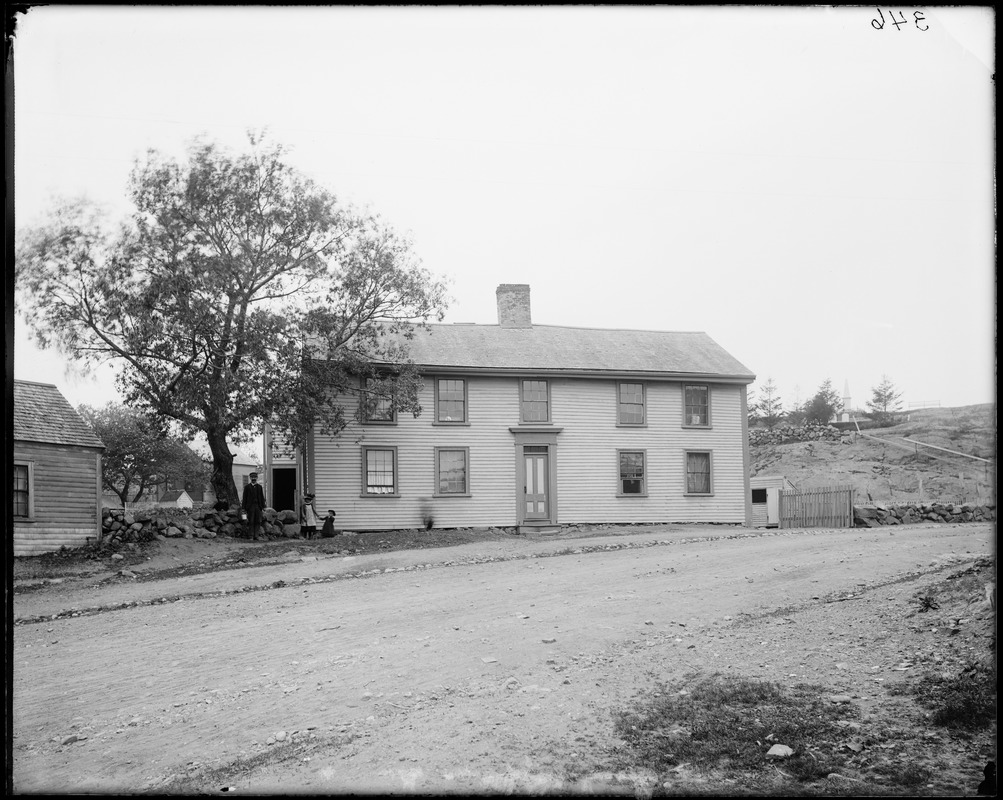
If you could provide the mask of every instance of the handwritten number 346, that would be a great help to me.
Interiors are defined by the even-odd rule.
[[[899,20],[895,18],[895,11],[888,9],[890,23],[898,30],[904,25],[908,25],[908,21],[902,11],[898,11]],[[921,26],[921,22],[925,21],[925,17],[922,11],[912,11],[916,28],[922,31],[928,30],[930,26]],[[880,8],[876,8],[879,18],[870,20],[872,27],[877,30],[882,30],[885,26],[886,22]]]

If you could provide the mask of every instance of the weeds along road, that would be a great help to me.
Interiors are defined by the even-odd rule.
[[[15,792],[154,792],[197,787],[218,792],[224,781],[241,791],[431,791],[444,788],[546,790],[560,784],[564,767],[610,744],[610,713],[651,678],[695,669],[742,670],[744,655],[727,648],[728,629],[745,615],[817,606],[852,593],[863,602],[880,602],[878,587],[945,570],[993,553],[994,525],[970,524],[779,532],[694,529],[553,541],[526,540],[295,563],[71,592],[34,591],[14,597],[13,660],[13,779]],[[119,604],[125,596],[137,606],[62,617],[61,610]]]

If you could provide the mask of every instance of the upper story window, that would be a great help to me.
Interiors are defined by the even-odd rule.
[[[683,426],[692,426],[709,427],[711,423],[710,416],[710,387],[706,385],[686,384],[684,388],[684,409]]]
[[[435,383],[435,406],[436,410],[435,421],[441,423],[463,423],[467,421],[467,382],[462,379],[437,379]]]
[[[393,407],[392,397],[387,393],[379,388],[379,381],[368,377],[365,382],[365,388],[362,399],[363,409],[363,418],[365,422],[374,423],[392,423],[396,421],[395,411]]]
[[[713,494],[712,469],[712,462],[711,451],[686,451],[685,456],[686,482],[686,494],[707,495]]]
[[[645,392],[644,385],[639,383],[618,383],[618,425],[643,425],[645,421]]]
[[[521,422],[550,422],[549,383],[545,380],[521,380]]]
[[[14,518],[32,518],[32,470],[30,464],[16,462],[13,466],[13,482],[12,509]]]
[[[645,451],[637,451],[619,450],[618,454],[619,462],[619,483],[618,494],[629,495],[646,495],[645,464]]]

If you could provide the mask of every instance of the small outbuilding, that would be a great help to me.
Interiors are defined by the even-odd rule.
[[[785,490],[792,490],[796,489],[793,483],[783,476],[771,476],[763,475],[750,478],[750,485],[752,509],[752,527],[780,527],[780,491]]]
[[[189,509],[193,507],[193,500],[186,490],[172,490],[164,493],[156,503],[160,506],[181,508],[185,508]]]
[[[103,443],[54,385],[16,380],[13,387],[13,473],[12,504],[14,557],[57,551],[62,547],[78,547],[101,538],[102,465]]]

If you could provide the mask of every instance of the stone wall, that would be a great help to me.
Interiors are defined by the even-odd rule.
[[[871,527],[915,523],[926,521],[945,523],[976,522],[995,521],[995,504],[980,505],[940,503],[931,503],[891,505],[887,506],[878,505],[854,506],[854,527]]]
[[[128,511],[112,508],[102,508],[103,543],[113,545],[149,541],[161,536],[172,538],[214,538],[218,536],[242,537],[247,535],[246,524],[241,520],[239,507],[232,507],[225,511],[216,511],[211,508],[179,509],[175,508],[153,508],[146,510]],[[291,538],[299,535],[300,527],[295,512],[288,511],[279,512],[269,508],[264,511],[263,528],[266,535]]]
[[[828,441],[848,444],[851,440],[850,434],[840,430],[834,426],[816,422],[809,422],[797,426],[785,424],[780,424],[771,429],[765,428],[750,428],[749,433],[749,442],[751,446],[784,444],[789,442],[814,441]]]

